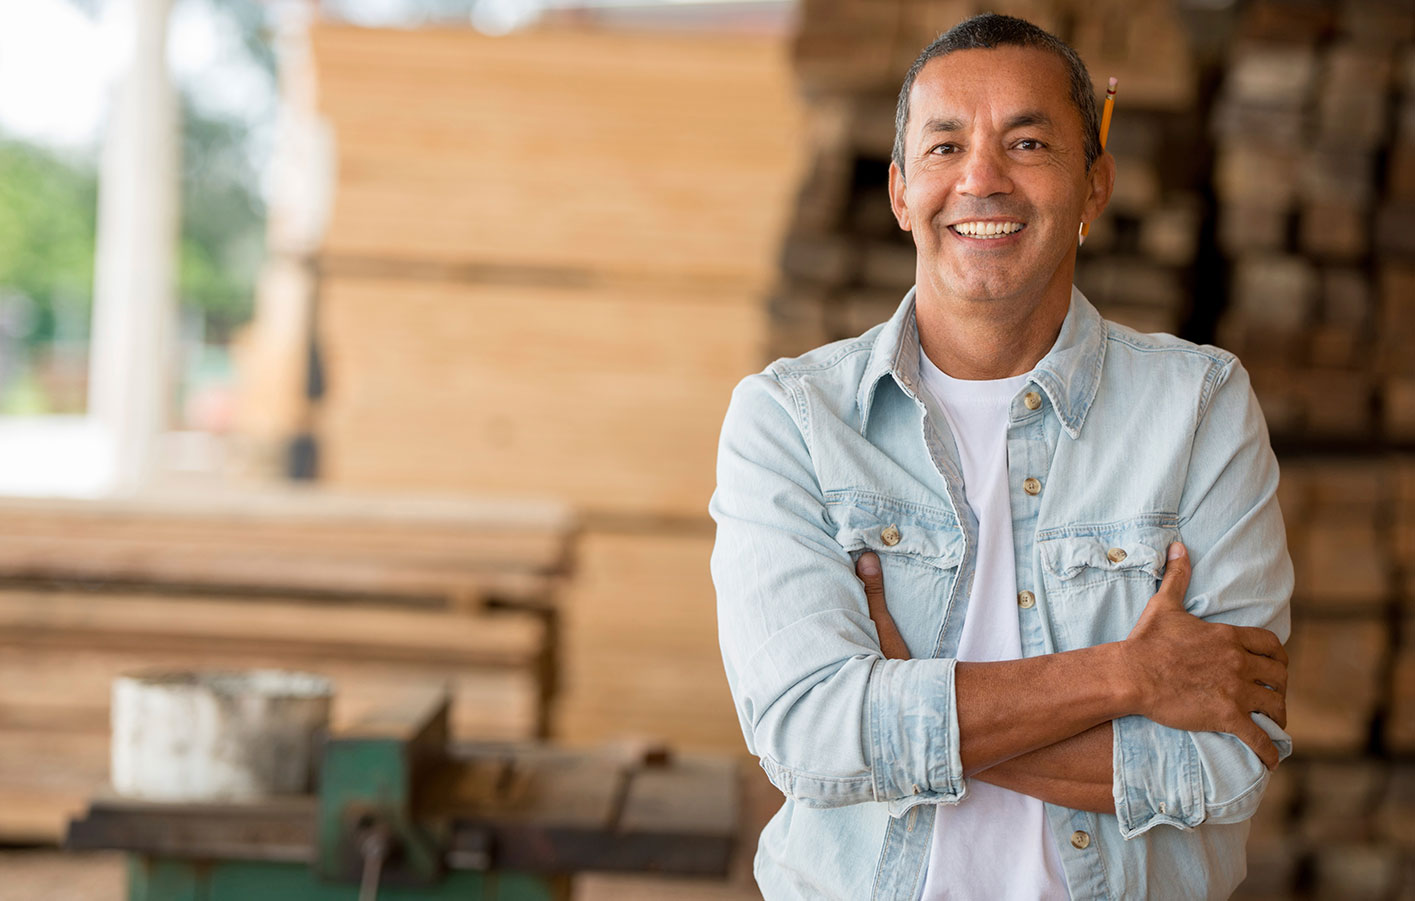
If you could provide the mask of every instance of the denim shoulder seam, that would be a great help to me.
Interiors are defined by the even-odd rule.
[[[1197,428],[1206,415],[1211,401],[1214,394],[1221,385],[1226,382],[1231,373],[1238,358],[1230,356],[1226,361],[1220,360],[1215,360],[1215,365],[1206,373],[1195,424]]]
[[[1216,364],[1220,364],[1233,360],[1233,355],[1229,352],[1212,345],[1201,345],[1188,342],[1169,344],[1152,343],[1139,340],[1144,334],[1117,330],[1116,324],[1107,320],[1107,339],[1123,344],[1139,352],[1146,353],[1181,353],[1205,358]]]
[[[874,341],[858,338],[845,341],[834,349],[820,361],[811,360],[811,351],[800,357],[778,359],[767,368],[780,376],[798,376],[825,371],[837,366],[843,361],[854,354],[872,351]],[[822,350],[830,345],[826,345],[817,350]]]

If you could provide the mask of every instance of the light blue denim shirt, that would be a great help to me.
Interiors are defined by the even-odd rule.
[[[787,800],[761,836],[754,869],[766,899],[915,899],[922,888],[935,819],[928,805],[957,803],[965,797],[954,690],[954,659],[972,588],[978,526],[965,498],[957,452],[944,417],[918,379],[919,343],[912,290],[891,319],[857,338],[830,344],[746,378],[735,390],[719,441],[718,485],[709,508],[718,526],[712,563],[725,668],[748,747]],[[1206,620],[1269,628],[1286,641],[1293,576],[1275,491],[1279,470],[1246,372],[1231,353],[1164,335],[1146,335],[1106,321],[1076,289],[1055,344],[1011,403],[1007,439],[1018,590],[1031,590],[1036,602],[1019,610],[1022,650],[1029,657],[1125,639],[1160,582],[1169,542],[1184,540],[1194,565],[1186,608]],[[1114,722],[1114,814],[1045,806],[1072,898],[1226,898],[1245,875],[1244,841],[1269,775],[1254,753],[1229,733],[1186,733],[1131,715]],[[879,553],[890,611],[916,660],[885,660],[852,562],[865,549]],[[1287,757],[1291,739],[1270,720],[1254,715]],[[1023,400],[1029,391],[1043,399],[1034,411]]]

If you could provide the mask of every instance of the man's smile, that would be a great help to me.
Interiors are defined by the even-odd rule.
[[[958,236],[974,240],[999,240],[1019,233],[1026,227],[1025,223],[1012,220],[1001,221],[997,220],[967,220],[949,225],[948,229]]]

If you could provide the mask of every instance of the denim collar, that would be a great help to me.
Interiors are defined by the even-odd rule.
[[[1046,395],[1062,427],[1072,439],[1078,438],[1099,384],[1106,346],[1106,324],[1094,307],[1074,285],[1069,309],[1054,345],[1030,374],[1030,378]],[[907,393],[913,394],[920,381],[918,360],[920,349],[916,319],[915,300],[916,289],[911,288],[897,310],[876,337],[868,365],[857,396],[862,434],[866,428],[878,383],[886,375],[892,375],[896,383]]]

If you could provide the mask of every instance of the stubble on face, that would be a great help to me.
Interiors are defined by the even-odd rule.
[[[1005,47],[996,49],[959,51],[932,60],[920,73],[911,92],[905,159],[907,177],[896,186],[905,207],[901,225],[912,231],[919,257],[917,275],[922,300],[951,306],[963,314],[1016,321],[1050,300],[1054,306],[1068,299],[1074,266],[1075,236],[1089,192],[1080,115],[1069,98],[1067,69],[1054,54],[1034,48]],[[959,231],[981,223],[1023,224],[1016,233],[999,238],[970,237]]]

